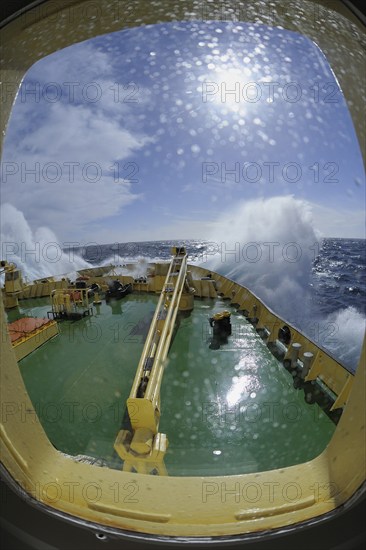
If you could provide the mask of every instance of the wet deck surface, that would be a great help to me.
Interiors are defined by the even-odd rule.
[[[303,391],[294,389],[291,375],[274,357],[249,323],[225,302],[211,299],[197,300],[191,316],[181,319],[170,352],[161,390],[161,415],[160,431],[168,435],[169,447],[165,461],[169,475],[225,475],[261,471],[284,467],[312,459],[325,448],[334,430],[335,426],[316,404],[305,404]],[[113,448],[144,342],[158,298],[154,295],[130,295],[120,301],[94,307],[95,316],[77,321],[64,321],[58,324],[61,334],[19,362],[24,381],[38,415],[50,440],[59,450],[74,455],[83,454],[103,459],[110,467],[121,468],[122,463]],[[223,309],[232,310],[232,337],[219,349],[210,349],[210,329],[207,317]],[[21,301],[20,315],[46,316],[50,308],[46,299]],[[15,311],[9,314],[9,321],[15,320],[20,314]]]

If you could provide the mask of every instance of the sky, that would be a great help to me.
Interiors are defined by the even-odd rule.
[[[359,145],[343,95],[325,57],[315,44],[301,35],[282,29],[244,23],[203,22],[180,22],[133,28],[103,36],[69,47],[39,61],[26,74],[14,106],[6,135],[2,165],[1,203],[12,205],[24,215],[32,231],[46,226],[63,243],[103,243],[171,239],[210,238],[226,228],[238,206],[284,197],[292,197],[311,213],[313,227],[324,237],[364,237],[365,178]],[[4,221],[9,227],[15,221],[10,218]]]

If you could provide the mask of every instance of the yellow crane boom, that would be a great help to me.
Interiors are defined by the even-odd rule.
[[[163,461],[168,445],[167,435],[158,432],[160,416],[160,391],[163,374],[172,337],[179,306],[184,288],[189,292],[189,285],[187,281],[187,257],[185,247],[172,248],[173,256],[147,336],[126,406],[126,410],[122,425],[115,441],[114,448],[124,461],[124,470],[163,475],[167,473]]]

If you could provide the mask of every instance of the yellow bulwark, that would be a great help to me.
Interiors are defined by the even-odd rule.
[[[47,319],[33,318],[25,317],[8,324],[9,335],[17,360],[19,361],[25,357],[58,334],[58,327],[57,322]]]
[[[114,445],[115,449],[124,462],[123,470],[134,472],[159,475],[166,475],[166,469],[163,461],[168,445],[167,435],[158,432],[160,416],[160,390],[164,369],[166,365],[168,352],[174,329],[176,317],[180,306],[183,292],[189,292],[189,285],[186,279],[187,275],[187,257],[185,247],[175,247],[171,250],[174,256],[171,262],[150,327],[127,403],[127,406],[121,429],[118,434]],[[182,308],[186,310],[186,301],[182,300]]]
[[[203,543],[216,537],[246,536],[260,545],[261,536],[277,538],[282,533],[298,531],[300,537],[308,527],[339,517],[353,505],[365,484],[365,405],[366,339],[345,409],[331,441],[322,454],[307,463],[270,471],[219,478],[211,476],[195,477],[169,477],[151,476],[145,481],[132,473],[103,468],[103,475],[98,475],[96,466],[78,463],[61,453],[50,443],[40,423],[34,421],[35,412],[24,385],[9,338],[2,300],[0,300],[1,361],[0,386],[2,402],[14,406],[14,414],[3,414],[0,425],[0,439],[1,463],[15,486],[21,488],[50,514],[84,522],[104,530],[113,529],[137,535],[148,533],[155,537],[202,537]],[[55,1],[31,3],[28,12],[21,11],[2,28],[3,64],[2,81],[12,83],[2,100],[1,139],[5,137],[6,125],[21,82],[27,69],[44,56],[94,36],[121,30],[121,17],[116,16],[115,1],[99,10],[96,24],[94,0]],[[360,39],[364,27],[342,2],[334,1],[330,10],[328,1],[311,2],[315,10],[303,10],[300,2],[286,2],[286,11],[281,3],[274,2],[271,11],[271,25],[305,34],[325,51],[347,99],[363,154],[365,150],[365,126],[361,114],[363,105],[362,90],[358,83],[358,76],[363,68]],[[187,6],[195,19],[202,16],[201,2],[177,2],[173,11],[168,1],[162,1],[157,10],[156,2],[136,2],[136,10],[122,20],[125,28],[165,21],[178,21],[187,19]],[[138,501],[129,499],[116,503],[116,494],[110,487],[126,487],[138,483]],[[249,311],[253,303],[260,304],[246,289],[239,289],[235,301]],[[85,498],[85,488],[97,480],[101,497],[98,501]],[[282,491],[298,485],[302,488],[297,498],[284,504]],[[251,504],[243,499],[247,486],[259,488],[260,498]],[[205,19],[217,19],[218,3],[206,2]],[[203,287],[207,296],[216,294],[211,282],[194,280],[196,289]],[[337,32],[337,44],[334,48],[334,22],[338,11],[345,23]],[[232,2],[220,3],[220,16],[232,17]],[[54,494],[45,489],[55,487],[55,479],[59,488],[72,486],[72,500],[69,491]],[[40,283],[31,287],[35,296],[50,294],[42,289],[49,284]],[[258,19],[258,9],[246,10],[246,21],[253,22]],[[230,490],[239,488],[232,498],[223,498],[223,481]],[[271,314],[273,321],[271,339],[275,337],[279,325],[278,318]],[[347,70],[350,51],[355,52],[352,71]],[[299,332],[294,332],[293,340],[297,343],[306,340]],[[323,363],[323,358],[314,356],[312,369]],[[54,33],[56,19],[62,27],[62,33]],[[29,413],[22,420],[19,412],[24,406]],[[331,383],[331,374],[328,368],[327,380]],[[223,278],[214,276],[218,283],[223,282]],[[318,23],[313,25],[315,11]],[[317,347],[308,343],[311,351]],[[277,491],[273,498],[272,487]],[[208,498],[204,500],[203,489]]]
[[[20,270],[18,270],[15,264],[2,260],[0,263],[0,273],[5,273],[5,282],[3,292],[3,296],[5,308],[8,309],[14,308],[18,306],[18,296],[22,291],[24,287]]]

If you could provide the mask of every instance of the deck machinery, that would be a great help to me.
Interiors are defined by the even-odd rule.
[[[4,287],[3,291],[4,295],[4,304],[6,309],[14,308],[18,306],[18,296],[20,292],[24,289],[24,283],[22,279],[21,271],[17,267],[15,264],[2,260],[0,263],[0,274],[5,274]]]
[[[184,247],[175,247],[171,249],[173,256],[148,333],[131,390],[127,403],[122,425],[114,444],[115,450],[124,462],[123,470],[127,471],[157,475],[167,475],[164,463],[164,458],[168,445],[167,435],[158,431],[160,416],[160,391],[164,369],[167,364],[167,357],[174,330],[176,318],[179,310],[186,311],[193,309],[193,298],[194,290],[187,267],[187,255]]]

